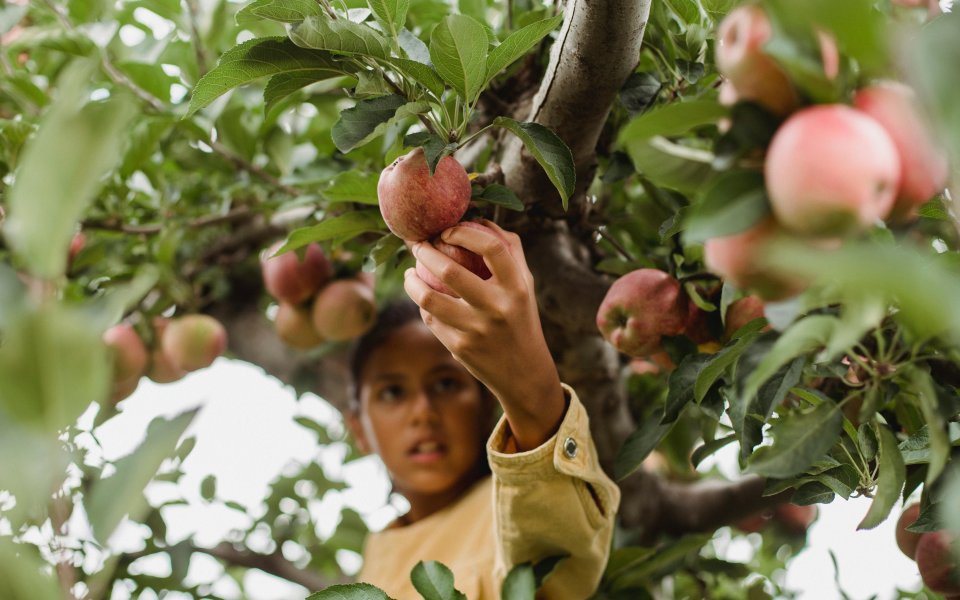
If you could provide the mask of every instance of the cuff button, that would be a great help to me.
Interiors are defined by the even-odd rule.
[[[578,451],[578,447],[577,443],[575,439],[571,437],[567,437],[563,443],[563,451],[566,457],[573,460],[576,456]]]

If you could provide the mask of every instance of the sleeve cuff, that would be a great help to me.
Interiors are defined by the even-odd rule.
[[[592,456],[593,448],[586,411],[572,388],[562,383],[567,403],[566,412],[556,433],[539,447],[523,452],[516,452],[516,445],[505,416],[501,417],[487,443],[487,452],[491,469],[496,476],[505,483],[514,482],[520,483],[552,476],[562,475],[583,478],[596,462],[596,457]]]

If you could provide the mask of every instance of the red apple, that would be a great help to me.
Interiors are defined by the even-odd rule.
[[[945,187],[949,173],[949,165],[945,149],[939,144],[916,108],[918,100],[912,89],[900,82],[884,81],[857,91],[853,101],[856,108],[873,118],[883,127],[893,141],[900,158],[900,187],[889,219],[900,222],[915,218],[917,208]]]
[[[758,296],[746,296],[731,303],[727,308],[725,319],[724,332],[724,338],[730,340],[735,332],[748,323],[758,318],[764,317],[764,303]]]
[[[148,361],[148,355],[146,347],[133,326],[127,323],[122,323],[109,328],[105,331],[102,339],[113,352],[113,378],[115,382],[141,378],[145,371]]]
[[[602,302],[598,311],[596,320],[598,328],[605,339],[619,351],[632,357],[646,357],[659,351],[662,336],[676,336],[682,333],[686,324],[687,308],[679,283],[674,277],[660,270],[646,268],[633,271],[622,276],[613,283]]]
[[[438,236],[430,242],[435,248],[482,279],[489,279],[492,275],[481,256],[462,247],[446,243]],[[433,289],[454,297],[460,298],[456,293],[442,282],[431,272],[418,261],[416,265],[416,274]],[[490,230],[482,224],[470,221],[457,223],[457,226]]]
[[[86,235],[82,232],[77,232],[71,239],[68,252],[68,264],[70,264],[74,261],[76,257],[84,247],[86,243]]]
[[[895,146],[887,132],[873,119],[850,107],[836,104],[815,106],[799,111],[788,119],[776,132],[769,147],[765,165],[765,179],[772,209],[777,219],[786,229],[805,235],[822,237],[855,233],[865,229],[888,215],[893,206],[900,180],[900,160]]]
[[[925,585],[935,592],[947,595],[960,595],[960,565],[951,547],[954,538],[947,532],[942,530],[934,532],[923,533],[917,543],[915,557],[919,571]]]
[[[280,303],[274,322],[274,326],[280,339],[286,344],[294,348],[305,350],[319,345],[325,340],[315,331],[309,310],[285,303]]]
[[[367,285],[357,279],[344,279],[332,282],[317,293],[312,309],[312,319],[315,331],[323,338],[332,341],[344,341],[360,336],[372,327],[376,319],[376,305],[373,292]]]
[[[769,19],[763,8],[757,5],[743,5],[730,12],[719,25],[716,60],[719,71],[733,84],[738,99],[755,101],[777,115],[785,115],[794,110],[799,100],[796,92],[787,75],[772,58],[763,51],[763,46],[771,39],[772,31]]]
[[[115,405],[133,394],[138,387],[140,380],[140,376],[130,378],[113,382],[110,395],[110,403]]]
[[[191,314],[172,319],[167,326],[162,337],[162,348],[174,366],[185,371],[194,371],[208,366],[225,351],[227,343],[226,331],[221,323],[209,315],[197,314]]]
[[[714,341],[714,337],[711,333],[709,323],[710,314],[699,307],[695,303],[684,295],[684,300],[687,305],[687,310],[683,333],[688,338],[698,345]]]
[[[732,525],[744,533],[757,533],[766,528],[773,516],[773,512],[769,510],[765,510],[743,518]]]
[[[155,344],[150,354],[150,364],[146,374],[148,378],[157,383],[169,383],[180,380],[186,375],[186,371],[180,368],[173,363],[168,355],[163,351],[162,344],[163,333],[168,325],[170,320],[163,317],[158,317],[153,320],[155,338]]]
[[[904,509],[896,524],[895,533],[896,542],[900,550],[910,559],[914,559],[918,542],[922,534],[909,531],[906,528],[912,525],[918,517],[920,512],[920,503],[914,503]]]
[[[806,287],[805,283],[795,278],[785,276],[764,266],[762,262],[766,245],[785,234],[773,219],[767,219],[737,234],[707,240],[704,245],[704,261],[708,270],[733,283],[738,289],[751,291],[764,300],[781,300],[799,293]]]
[[[430,239],[458,222],[467,210],[471,195],[470,180],[464,168],[450,155],[440,160],[432,177],[429,172],[423,149],[418,147],[406,155],[398,158],[381,172],[377,188],[380,209],[383,217],[390,230],[403,240],[414,242]]]
[[[816,520],[818,512],[816,506],[810,505],[803,506],[792,504],[783,504],[777,506],[774,510],[774,519],[780,524],[783,529],[792,534],[797,535],[805,534],[810,525]]]
[[[261,265],[265,288],[271,296],[282,302],[298,304],[308,299],[328,281],[332,274],[332,267],[320,246],[314,243],[307,245],[302,261],[295,250],[276,256],[272,255],[283,245],[282,241],[274,244],[263,254]]]

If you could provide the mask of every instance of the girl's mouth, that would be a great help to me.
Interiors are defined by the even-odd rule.
[[[446,452],[445,446],[436,441],[423,441],[414,446],[409,455],[415,462],[422,463],[431,463],[440,460]]]

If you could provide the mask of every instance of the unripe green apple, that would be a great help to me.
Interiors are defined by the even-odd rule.
[[[876,120],[890,136],[898,152],[900,160],[900,184],[896,200],[890,215],[891,220],[897,222],[908,221],[915,217],[917,208],[945,187],[949,173],[949,165],[945,149],[939,144],[916,108],[918,100],[912,89],[902,83],[891,81],[885,81],[864,88],[856,92],[854,99],[855,107]]]
[[[729,13],[720,24],[718,31],[718,42],[716,50],[716,60],[719,71],[734,85],[738,99],[755,101],[777,115],[786,115],[797,107],[799,100],[796,92],[787,75],[771,57],[764,52],[763,47],[771,38],[772,30],[768,16],[762,7],[750,4],[738,7]]]
[[[767,300],[781,300],[800,293],[807,286],[804,282],[794,277],[788,277],[763,265],[762,260],[768,244],[786,235],[773,219],[767,219],[743,231],[729,236],[708,239],[704,245],[704,262],[709,271],[734,284],[738,289],[751,291],[761,298]]]
[[[602,302],[597,313],[596,323],[604,338],[619,351],[633,357],[647,357],[661,350],[661,337],[666,336],[676,336],[682,333],[686,324],[687,306],[678,281],[668,273],[655,269],[646,268],[633,271],[622,276],[613,283]]]
[[[878,122],[862,113],[845,105],[834,104],[815,106],[798,111],[777,130],[770,144],[765,164],[765,180],[773,212],[779,222],[787,229],[803,235],[823,237],[856,233],[869,227],[887,216],[893,206],[900,180],[900,160],[892,139]]]
[[[301,303],[308,299],[328,281],[332,274],[332,268],[320,245],[313,243],[307,245],[302,261],[295,250],[276,256],[272,256],[284,243],[278,241],[262,255],[261,267],[265,287],[269,294],[280,301],[295,304]]]
[[[439,236],[430,241],[435,248],[482,279],[489,279],[492,275],[483,259],[483,257],[467,249],[444,242]],[[416,274],[433,289],[454,297],[460,298],[457,294],[418,261],[416,265]],[[456,225],[462,227],[488,229],[484,225],[471,221],[464,221]]]
[[[293,305],[281,302],[274,320],[274,326],[279,338],[286,344],[294,348],[305,350],[320,345],[324,340],[315,330],[309,310]]]
[[[951,547],[953,539],[948,532],[941,530],[933,532],[923,533],[917,543],[915,557],[919,571],[925,585],[935,592],[947,595],[960,595],[960,567]]]
[[[332,282],[318,292],[314,300],[312,311],[312,321],[316,332],[324,339],[332,341],[343,341],[358,337],[370,329],[376,320],[376,305],[373,290],[359,279],[343,279]]]
[[[172,319],[167,326],[162,337],[162,348],[174,366],[186,371],[193,371],[207,367],[225,351],[227,343],[226,331],[221,323],[209,315],[197,314],[191,314]]]
[[[464,168],[450,155],[440,160],[433,175],[430,175],[423,149],[418,147],[404,156],[398,158],[381,172],[377,188],[379,206],[383,217],[390,230],[403,240],[414,242],[428,240],[457,223],[465,213],[469,205],[471,194],[470,180]]]
[[[912,560],[915,558],[916,550],[921,534],[909,531],[907,531],[907,527],[911,526],[918,518],[920,511],[920,503],[914,503],[904,509],[896,524],[895,533],[896,542],[899,548],[906,556]]]
[[[105,331],[102,339],[113,352],[113,380],[117,382],[140,378],[146,370],[148,361],[148,353],[145,345],[133,326],[127,323],[122,323],[109,328]]]

